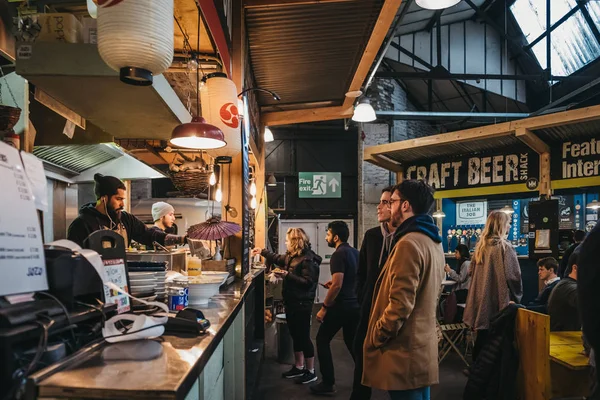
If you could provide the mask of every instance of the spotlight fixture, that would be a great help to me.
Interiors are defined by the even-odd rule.
[[[446,216],[446,214],[441,210],[436,210],[432,215],[433,217],[438,219],[441,218],[445,218]]]

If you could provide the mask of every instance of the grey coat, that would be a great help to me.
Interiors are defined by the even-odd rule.
[[[463,319],[465,323],[475,330],[488,330],[492,317],[506,307],[510,301],[519,302],[522,296],[522,287],[521,272],[516,253],[508,241],[498,238],[488,239],[488,244],[483,255],[482,263],[477,263],[473,260],[471,264],[472,272],[472,280],[468,295]]]

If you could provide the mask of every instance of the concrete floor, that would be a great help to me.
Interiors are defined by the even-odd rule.
[[[311,398],[319,398],[312,395],[307,385],[297,385],[293,381],[281,378],[281,373],[287,370],[291,366],[279,364],[276,359],[276,328],[274,323],[268,326],[266,334],[265,359],[261,373],[261,377],[256,398],[258,400],[295,400]],[[465,366],[458,357],[450,355],[440,364],[440,384],[432,388],[432,400],[451,400],[461,399],[467,379],[463,372]],[[334,398],[345,399],[350,398],[353,377],[354,363],[344,344],[340,332],[332,342],[332,350],[335,366],[337,393]],[[371,400],[385,400],[390,399],[386,392],[375,391]],[[313,345],[318,327],[318,322],[314,321],[312,328]],[[318,375],[319,368],[317,359],[316,369]]]

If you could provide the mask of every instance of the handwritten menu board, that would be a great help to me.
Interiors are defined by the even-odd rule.
[[[129,293],[129,289],[127,283],[127,276],[124,259],[109,259],[107,260],[103,260],[105,271],[107,281],[112,282],[120,288]],[[117,311],[119,314],[130,310],[130,304],[129,297],[114,290],[110,289],[106,286],[104,286],[105,292],[105,303],[109,304],[113,303],[117,305]]]
[[[0,197],[0,270],[1,274],[0,285],[0,296],[44,290],[48,288],[41,231],[31,190],[18,150],[0,141],[0,182],[2,182],[2,193]]]

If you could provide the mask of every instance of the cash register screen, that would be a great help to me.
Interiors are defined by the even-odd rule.
[[[0,201],[0,296],[45,290],[48,288],[41,231],[32,193],[27,175],[22,163],[18,150],[0,141],[0,181],[3,185]]]

